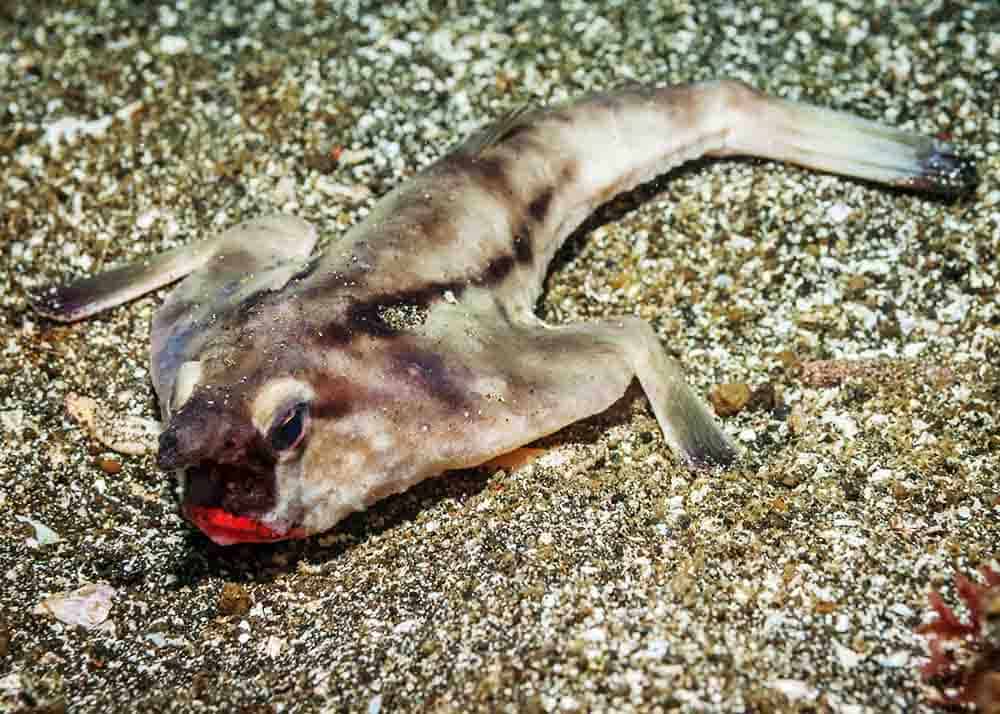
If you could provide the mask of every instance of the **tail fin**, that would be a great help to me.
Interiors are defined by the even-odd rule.
[[[726,148],[716,155],[751,155],[797,164],[805,167],[904,188],[944,195],[957,195],[972,190],[979,181],[973,161],[958,154],[952,145],[921,135],[902,131],[844,113],[767,96],[737,82],[724,82],[724,86],[740,117],[726,143]]]

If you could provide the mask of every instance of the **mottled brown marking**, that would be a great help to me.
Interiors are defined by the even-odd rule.
[[[404,333],[399,326],[385,319],[387,313],[396,310],[414,309],[424,311],[434,302],[442,298],[446,292],[450,291],[457,297],[463,293],[467,284],[463,281],[440,281],[397,292],[377,295],[365,300],[356,300],[350,304],[343,319],[332,321],[322,328],[318,337],[323,344],[334,347],[346,346],[357,335],[363,335],[379,338],[390,338]]]
[[[353,405],[348,401],[343,401],[325,400],[312,403],[310,413],[313,418],[324,420],[331,419],[338,419],[348,415],[353,411]]]
[[[578,178],[580,169],[578,161],[573,160],[565,160],[560,169],[559,181],[561,185],[571,184]]]
[[[310,380],[315,390],[315,397],[310,407],[310,413],[313,418],[321,420],[341,418],[355,411],[359,403],[368,405],[371,399],[367,391],[359,385],[355,385],[347,378],[343,376],[320,373]]]
[[[382,226],[382,230],[386,236],[394,236],[402,246],[416,240],[429,251],[448,249],[460,242],[460,237],[452,220],[449,209],[433,196],[429,196],[426,190],[418,188],[402,193],[396,197],[392,215],[386,218]],[[449,190],[445,185],[435,191]]]
[[[550,211],[554,195],[554,188],[546,187],[529,203],[527,211],[528,216],[521,220],[513,235],[514,249],[514,257],[519,264],[526,265],[531,264],[534,259],[535,249],[533,237],[536,230],[544,225]]]
[[[199,389],[172,418],[169,425],[160,436],[158,462],[161,469],[170,470],[196,464],[210,457],[215,463],[230,464],[242,464],[247,468],[263,471],[273,467],[273,460],[251,420],[242,408],[242,402],[234,404],[224,391],[209,389]]]
[[[392,355],[397,374],[405,380],[422,388],[431,396],[455,410],[464,409],[468,401],[468,392],[456,380],[457,375],[445,362],[440,353],[419,348],[413,345],[402,344]]]
[[[473,279],[476,284],[489,287],[497,284],[509,275],[515,266],[515,258],[513,254],[505,254],[491,260],[482,274]]]
[[[347,326],[337,322],[330,322],[317,331],[314,335],[315,342],[320,346],[332,348],[342,348],[348,345],[353,339],[353,331]]]
[[[518,263],[523,265],[527,265],[532,263],[534,259],[534,248],[530,228],[526,226],[522,226],[514,235],[514,255]]]
[[[295,293],[300,300],[305,303],[318,298],[322,298],[349,290],[353,292],[362,292],[367,286],[368,275],[374,268],[374,259],[366,257],[368,267],[362,268],[354,268],[345,271],[337,270],[329,270],[322,272],[313,272],[309,279]]]
[[[540,194],[529,203],[528,210],[531,217],[539,224],[544,223],[553,199],[554,191],[553,187],[545,187]]]
[[[492,153],[488,155],[476,157],[471,161],[465,162],[463,168],[471,178],[478,181],[481,186],[498,198],[503,205],[510,206],[514,205],[516,193],[511,183],[511,174],[507,162],[501,153]]]

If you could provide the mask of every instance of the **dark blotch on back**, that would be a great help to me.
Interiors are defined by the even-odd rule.
[[[510,176],[502,154],[492,153],[486,156],[478,155],[458,154],[451,158],[449,163],[473,180],[478,180],[486,189],[508,201],[513,200],[514,193],[510,183]]]
[[[526,265],[532,263],[534,258],[534,246],[532,237],[535,229],[544,224],[548,216],[554,195],[554,190],[551,186],[540,192],[528,205],[527,216],[520,224],[513,237],[514,245],[514,257],[519,264]]]
[[[354,334],[348,326],[340,322],[330,322],[315,334],[316,342],[322,346],[331,347],[344,347],[350,343]]]
[[[387,324],[381,317],[381,313],[385,306],[400,303],[376,301],[366,301],[351,304],[347,312],[347,328],[350,333],[357,332],[375,337],[388,337],[398,334],[398,330]]]
[[[543,223],[547,216],[553,198],[554,190],[550,187],[543,190],[536,198],[531,201],[528,208],[530,216],[538,223]]]
[[[458,281],[434,282],[417,288],[376,296],[372,298],[351,303],[347,309],[345,319],[327,324],[319,336],[321,343],[331,346],[347,346],[356,335],[362,335],[379,338],[388,338],[398,336],[404,332],[386,321],[383,316],[386,312],[399,308],[427,309],[434,301],[443,297],[446,291],[450,291],[458,298],[464,291],[465,283]]]
[[[459,185],[472,182],[482,187],[510,212],[509,221],[514,228],[507,247],[484,265],[458,280],[430,282],[417,287],[379,295],[352,302],[343,317],[324,326],[317,335],[321,344],[345,348],[357,335],[385,339],[397,337],[410,332],[386,321],[385,314],[401,308],[426,309],[449,290],[460,298],[468,284],[488,288],[499,285],[520,265],[528,266],[534,262],[536,254],[534,234],[546,224],[551,214],[558,185],[541,186],[530,200],[525,200],[513,186],[510,161],[517,160],[503,150],[484,153],[458,152],[447,157],[429,170]],[[437,235],[443,226],[451,225],[440,213],[440,207],[421,194],[400,197],[395,214],[406,216],[408,226],[418,225],[421,238]],[[536,124],[528,122],[516,125],[496,139],[494,144],[529,137]],[[573,161],[565,161],[559,172],[559,182],[574,180],[578,167]],[[428,249],[438,249],[442,245],[451,246],[455,241],[429,240]]]
[[[514,236],[514,255],[518,263],[523,264],[531,264],[534,258],[534,249],[531,237],[531,231],[526,227],[522,227]]]
[[[497,284],[510,274],[515,265],[515,257],[511,254],[505,254],[491,260],[482,274],[473,279],[477,285],[492,286]]]
[[[408,345],[401,345],[400,349],[393,354],[393,360],[401,374],[409,378],[414,378],[434,397],[455,409],[463,408],[467,400],[465,391],[456,384],[455,375],[451,372],[440,354]]]

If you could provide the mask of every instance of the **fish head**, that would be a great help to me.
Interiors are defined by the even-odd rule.
[[[279,382],[223,379],[205,372],[206,363],[188,362],[180,368],[168,424],[160,436],[158,460],[160,467],[181,474],[183,514],[215,542],[222,545],[244,542],[264,542],[304,536],[298,511],[281,496],[282,486],[299,478],[303,453],[312,429],[313,390],[306,381],[290,379]]]
[[[443,469],[427,442],[434,435],[424,432],[440,417],[430,412],[415,418],[413,403],[428,403],[421,380],[413,380],[414,366],[400,367],[398,356],[388,359],[378,349],[365,352],[325,352],[321,365],[306,365],[301,358],[255,360],[254,365],[223,367],[206,362],[186,363],[178,370],[165,428],[160,437],[158,461],[161,468],[178,472],[182,486],[182,511],[185,517],[219,545],[303,538],[333,528],[342,518]]]

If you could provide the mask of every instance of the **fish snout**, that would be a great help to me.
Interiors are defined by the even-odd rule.
[[[206,459],[214,456],[218,445],[225,442],[223,435],[219,433],[219,421],[202,418],[184,418],[183,413],[176,416],[159,437],[158,466],[165,470],[173,470],[194,465]]]
[[[169,424],[159,437],[158,466],[165,470],[175,470],[208,462],[230,466],[238,466],[255,474],[269,474],[273,472],[274,458],[251,423],[224,413],[186,414],[182,411]]]
[[[181,412],[174,417],[159,437],[158,466],[165,470],[172,470],[195,465],[206,460],[221,461],[225,451],[232,451],[240,440],[230,427],[223,415],[207,414],[194,414]]]
[[[157,459],[157,463],[160,468],[164,470],[176,470],[188,464],[188,462],[181,451],[180,442],[176,433],[171,427],[160,434]]]

